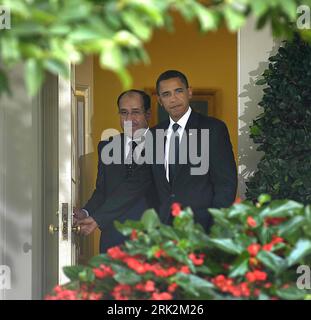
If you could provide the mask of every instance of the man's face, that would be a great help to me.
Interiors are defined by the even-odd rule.
[[[191,88],[186,88],[185,84],[178,78],[172,78],[170,79],[161,81],[159,85],[158,101],[165,109],[169,114],[171,118],[175,121],[177,121],[185,114],[188,109],[189,105],[189,101],[192,96],[192,92]]]
[[[138,132],[135,134],[136,131],[140,129],[144,129],[148,127],[148,123],[151,114],[149,109],[146,113],[143,104],[143,100],[141,96],[137,93],[129,93],[122,97],[119,103],[120,124],[124,132],[128,135],[135,137],[139,136]],[[127,127],[130,121],[132,125],[132,132],[127,132],[125,127],[127,123]]]

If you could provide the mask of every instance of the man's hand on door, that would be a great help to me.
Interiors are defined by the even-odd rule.
[[[98,226],[96,222],[92,217],[88,217],[77,221],[77,225],[78,225],[81,227],[80,234],[84,235],[88,235],[92,233]]]
[[[73,211],[74,215],[73,216],[73,221],[74,225],[76,225],[78,221],[84,219],[88,217],[87,213],[82,209],[78,208],[75,208],[74,206]]]

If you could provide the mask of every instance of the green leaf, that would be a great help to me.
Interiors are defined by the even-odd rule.
[[[196,268],[197,272],[202,273],[209,275],[213,275],[213,271],[208,266],[204,265],[200,266],[196,266]]]
[[[95,276],[92,269],[86,267],[85,269],[80,272],[79,273],[79,280],[83,282],[91,282],[95,280]]]
[[[43,58],[44,54],[42,49],[38,46],[34,44],[30,43],[24,43],[20,44],[20,49],[23,56],[28,57],[26,58],[31,57],[37,59]]]
[[[255,136],[260,134],[261,133],[261,129],[256,125],[254,125],[250,127],[250,132],[252,135],[256,135]]]
[[[287,258],[288,267],[289,266],[291,266],[297,263],[304,257],[310,254],[311,252],[311,241],[306,239],[300,239],[296,244],[291,252]]]
[[[307,205],[305,208],[305,217],[307,221],[307,223],[311,224],[311,205]]]
[[[266,80],[267,79],[260,79],[256,81],[256,85],[263,85],[267,83]]]
[[[17,61],[21,58],[20,53],[18,38],[14,37],[3,37],[1,40],[0,45],[2,58],[5,62],[9,63],[11,61]]]
[[[279,235],[282,237],[286,237],[296,232],[300,227],[304,225],[305,221],[305,217],[301,216],[296,216],[286,222],[281,224],[279,227]]]
[[[141,277],[131,270],[126,267],[118,265],[114,265],[112,269],[116,272],[114,276],[113,277],[116,281],[122,284],[127,284],[132,285],[137,283],[141,281]]]
[[[160,232],[164,237],[169,239],[178,240],[179,238],[178,236],[172,227],[167,225],[161,225],[160,230]]]
[[[211,291],[210,290],[214,288],[213,284],[195,275],[182,273],[178,273],[174,278],[175,282],[187,292],[194,295],[195,296],[199,296],[201,292],[202,293],[211,293]]]
[[[56,16],[50,13],[45,10],[41,10],[37,8],[33,8],[32,11],[32,18],[37,22],[42,23],[40,24],[45,24],[49,23],[49,24],[56,20],[57,18]]]
[[[271,196],[268,194],[261,194],[258,198],[258,202],[262,205],[266,203],[271,201]]]
[[[125,224],[123,224],[116,220],[115,222],[114,220],[114,226],[116,229],[117,230],[122,234],[126,236],[130,235],[133,229],[133,228]]]
[[[117,70],[116,72],[120,79],[123,85],[124,89],[124,90],[128,89],[132,87],[132,79],[128,71],[127,70],[122,68],[122,69]]]
[[[233,263],[233,267],[230,270],[230,272],[229,277],[234,278],[236,277],[245,275],[245,274],[248,270],[248,263],[249,257],[247,253],[245,253],[240,257]]]
[[[202,30],[205,31],[211,30],[215,30],[217,29],[218,21],[218,16],[216,12],[212,12],[212,11],[206,8],[202,5],[198,3],[192,8],[194,9],[197,16]]]
[[[268,206],[263,209],[260,213],[261,218],[268,217],[285,217],[292,216],[294,212],[302,209],[303,205],[295,201],[289,200],[283,201],[285,200],[276,200]]]
[[[117,32],[114,37],[114,41],[120,45],[130,47],[140,47],[142,43],[141,42],[136,36],[125,30],[120,30],[122,31]]]
[[[269,9],[269,3],[265,1],[259,0],[253,0],[249,2],[253,10],[255,16],[260,17]]]
[[[123,11],[122,14],[122,18],[126,25],[131,29],[133,33],[143,40],[146,41],[150,39],[152,32],[152,28],[145,22],[144,21],[141,16],[139,16],[137,12],[133,11]]]
[[[86,267],[78,265],[79,266],[67,266],[63,268],[64,273],[69,279],[73,281],[74,280],[80,280],[79,275],[82,272],[86,269]]]
[[[175,259],[175,260],[184,264],[188,264],[189,259],[188,258],[187,251],[180,247],[180,245],[177,247],[172,247],[166,248],[164,245],[163,247],[165,251],[168,255],[169,256]]]
[[[121,233],[126,236],[130,235],[131,234],[133,229],[137,230],[136,231],[144,229],[143,228],[143,223],[142,225],[141,221],[127,220],[123,223],[118,222],[120,221],[115,220],[114,223],[115,228]]]
[[[286,266],[286,261],[280,257],[275,254],[271,252],[262,250],[257,255],[257,259],[265,265],[265,266],[273,271],[278,274],[283,271]]]
[[[231,219],[232,218],[240,218],[244,216],[248,215],[248,212],[253,212],[257,209],[252,205],[247,204],[249,203],[238,203],[240,204],[235,204],[231,207],[228,209],[221,209],[223,210],[227,210],[227,217]]]
[[[49,30],[52,35],[57,36],[65,36],[69,34],[71,29],[69,25],[63,24],[62,25],[58,24],[56,25],[52,25]]]
[[[274,232],[272,229],[264,226],[258,230],[258,235],[261,243],[267,243],[271,241],[272,240],[272,236]]]
[[[225,6],[224,9],[224,17],[225,15],[227,25],[230,31],[235,31],[237,30],[245,24],[246,19],[244,15],[236,11],[232,8],[228,6]]]
[[[157,214],[154,209],[150,209],[146,211],[145,211],[143,215],[141,220],[143,224],[147,231],[149,231],[149,232],[156,228],[160,226],[160,222],[159,218]]]
[[[157,26],[162,26],[164,23],[164,18],[162,12],[167,6],[169,4],[165,4],[165,2],[160,3],[155,1],[156,2],[148,1],[142,1],[138,0],[133,3],[133,6],[141,14],[148,17],[148,20],[151,20],[153,25],[154,24]]]
[[[305,298],[307,294],[307,292],[296,287],[287,287],[289,288],[284,288],[276,290],[276,295],[281,298],[287,300],[301,300]]]
[[[102,67],[115,71],[120,71],[123,67],[123,62],[122,53],[120,49],[117,45],[112,42],[105,42],[105,44],[101,52],[100,57],[100,63]]]
[[[12,93],[9,87],[9,83],[6,72],[1,69],[0,70],[0,96],[1,98],[2,93],[6,92],[7,94],[11,95]]]
[[[89,260],[88,264],[93,267],[98,267],[102,264],[112,263],[111,262],[111,258],[109,258],[106,254],[102,254],[93,257]]]
[[[86,41],[90,40],[99,39],[104,36],[103,35],[103,34],[89,26],[81,26],[81,27],[77,29],[72,31],[69,35],[69,39],[73,41]]]
[[[231,225],[230,221],[225,218],[225,215],[223,211],[218,209],[209,209],[208,211],[211,213],[215,220],[215,223],[224,227],[225,228],[231,228],[232,225]]]
[[[65,5],[61,11],[59,12],[57,17],[58,21],[69,23],[70,22],[78,22],[85,18],[90,17],[92,8],[91,3],[85,2],[85,1],[77,3],[77,1],[73,1],[67,0],[65,3]]]
[[[297,17],[297,5],[296,1],[290,0],[282,0],[282,7],[284,11],[287,15],[291,21],[295,21]]]
[[[69,64],[64,62],[57,59],[56,59],[51,58],[44,61],[44,67],[52,73],[56,75],[59,75],[67,79],[69,78]]]
[[[239,245],[235,243],[234,243],[232,239],[213,239],[209,238],[207,246],[208,245],[212,245],[213,247],[221,249],[221,250],[231,254],[240,254],[243,252],[243,248]]]
[[[11,12],[13,12],[18,15],[21,15],[22,18],[30,18],[31,14],[31,8],[28,4],[23,2],[24,1],[6,1],[8,2],[3,4],[10,6]]]
[[[27,89],[30,96],[34,96],[38,91],[43,82],[44,78],[44,72],[42,66],[40,62],[34,59],[30,59],[26,61],[24,74],[25,72],[25,77]]]
[[[20,37],[25,36],[33,37],[36,36],[40,36],[48,34],[48,29],[44,26],[31,21],[23,21],[14,26],[14,28],[9,32],[14,32],[15,35]]]

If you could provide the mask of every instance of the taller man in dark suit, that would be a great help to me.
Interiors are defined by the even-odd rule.
[[[139,153],[144,151],[144,135],[148,129],[148,123],[151,114],[150,105],[150,97],[143,91],[133,89],[124,92],[120,95],[117,101],[118,109],[120,117],[120,125],[124,131],[126,125],[130,125],[129,131],[125,130],[125,133],[112,137],[108,140],[101,141],[98,145],[98,169],[96,187],[91,197],[82,209],[75,209],[75,214],[76,218],[81,219],[87,216],[92,216],[96,211],[125,180],[135,174],[138,165],[133,161],[129,159],[137,152]],[[123,222],[127,219],[135,220],[139,220],[143,212],[147,209],[157,207],[157,199],[156,192],[153,185],[148,185],[141,197],[127,203],[122,212],[118,217],[118,222]],[[101,226],[100,251],[103,254],[108,248],[122,243],[126,239],[115,228],[112,221]],[[109,164],[103,163],[102,152],[105,147],[109,146],[113,141],[117,141],[120,145],[119,154],[115,155],[116,162]]]
[[[102,206],[97,209],[91,217],[81,222],[82,229],[94,224],[104,225],[117,217],[129,201],[140,196],[145,188],[154,180],[159,197],[160,203],[159,213],[162,222],[170,224],[172,217],[170,212],[172,203],[178,202],[185,206],[190,206],[194,212],[194,218],[207,232],[213,222],[207,208],[229,207],[235,199],[237,186],[237,171],[227,127],[222,121],[201,115],[193,111],[189,104],[192,95],[192,91],[184,74],[175,70],[168,70],[160,75],[156,83],[157,96],[159,102],[169,114],[169,120],[162,123],[149,131],[153,134],[153,148],[145,151],[156,153],[160,150],[164,150],[162,162],[158,164],[155,158],[152,164],[146,164],[140,168],[136,175],[126,180]],[[208,163],[208,170],[200,170],[195,172],[199,165],[194,160],[194,149],[201,157],[201,163]],[[164,141],[156,137],[156,130],[166,130]],[[186,150],[186,158],[178,155],[179,150]],[[174,153],[176,162],[171,161]],[[156,144],[160,147],[155,151]],[[204,152],[208,148],[208,153]],[[182,157],[184,161],[179,161]],[[195,149],[191,148],[195,145]]]

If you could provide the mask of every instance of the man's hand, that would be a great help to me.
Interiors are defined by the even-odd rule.
[[[84,235],[88,235],[92,233],[98,226],[96,222],[92,217],[88,217],[77,221],[77,225],[78,225],[81,227],[80,234]]]
[[[79,208],[75,208],[74,206],[73,211],[74,215],[73,216],[73,220],[75,226],[77,222],[77,221],[87,218],[87,215],[85,211]]]

